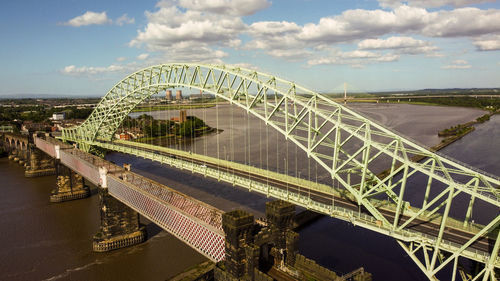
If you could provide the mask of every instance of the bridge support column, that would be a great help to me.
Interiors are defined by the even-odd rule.
[[[18,151],[18,149],[16,148],[15,148],[11,149],[11,150],[8,157],[9,160],[18,161],[18,155],[17,157]]]
[[[28,152],[26,147],[25,149],[23,149],[19,150],[18,156],[19,160],[19,164],[25,167],[28,159]]]
[[[56,171],[54,159],[47,155],[43,152],[35,147],[30,146],[29,150],[28,157],[25,173],[25,177],[35,177],[51,175],[55,175]]]
[[[58,164],[58,173],[56,187],[52,192],[50,198],[50,202],[56,203],[85,198],[90,196],[90,191],[88,186],[86,186],[84,180],[82,176],[74,172],[70,169],[61,164]]]
[[[104,252],[130,246],[141,243],[146,240],[146,231],[144,226],[140,225],[138,213],[129,207],[125,205],[110,195],[107,188],[99,186],[98,191],[99,194],[101,223],[99,232],[93,237],[93,250],[97,252]]]

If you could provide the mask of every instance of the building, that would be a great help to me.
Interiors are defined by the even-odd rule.
[[[172,99],[172,90],[167,90],[166,93],[166,99],[167,101],[171,101]]]
[[[183,123],[184,122],[187,120],[187,114],[186,110],[180,110],[179,115],[179,123]]]
[[[60,120],[64,120],[65,118],[65,112],[55,112],[57,113],[53,113],[52,118],[52,120],[56,120],[54,121]]]
[[[182,100],[182,92],[181,90],[177,90],[176,93],[176,98],[174,98],[178,101]]]

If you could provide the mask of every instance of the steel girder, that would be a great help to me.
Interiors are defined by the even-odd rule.
[[[333,180],[347,190],[360,207],[365,208],[377,221],[378,227],[397,239],[405,250],[430,279],[436,279],[436,274],[447,265],[456,264],[459,256],[465,256],[469,246],[486,237],[495,244],[480,260],[485,266],[476,279],[480,276],[485,280],[495,280],[495,269],[500,267],[498,256],[498,232],[500,221],[500,180],[496,177],[477,170],[433,152],[406,138],[333,101],[327,97],[275,76],[243,68],[220,65],[180,64],[173,63],[154,66],[133,73],[114,86],[103,98],[88,119],[81,126],[63,130],[62,139],[77,142],[86,150],[94,141],[109,141],[125,117],[140,103],[157,92],[174,87],[186,87],[203,90],[242,108],[282,134],[304,151],[331,175]],[[476,235],[451,252],[442,236],[450,223],[449,212],[460,219],[464,231],[471,231]],[[400,239],[399,232],[412,229],[412,224],[423,218],[440,221],[438,235],[430,238],[417,232],[411,239]],[[483,224],[472,224],[472,214],[478,201],[493,213]],[[383,205],[394,209],[394,216],[389,216],[381,211],[381,198]],[[390,167],[386,171],[379,167]]]

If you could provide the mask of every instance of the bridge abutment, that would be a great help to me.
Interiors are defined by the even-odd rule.
[[[146,232],[145,227],[140,224],[138,213],[113,197],[108,193],[108,189],[104,187],[98,187],[100,212],[100,228],[98,233],[93,238],[93,250],[97,252],[105,252],[121,248],[130,246],[144,242],[146,238]]]
[[[56,203],[68,201],[85,198],[90,196],[90,191],[88,186],[86,186],[84,180],[82,176],[74,172],[70,169],[64,166],[65,165],[58,164],[58,174],[57,178],[56,187],[52,192],[50,198],[50,202]]]

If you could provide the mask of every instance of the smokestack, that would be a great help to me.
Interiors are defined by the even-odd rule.
[[[171,101],[172,99],[172,92],[171,90],[167,90],[166,93],[166,100]]]

